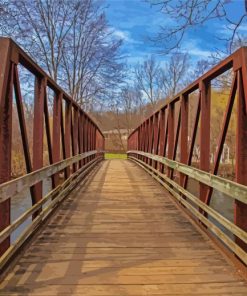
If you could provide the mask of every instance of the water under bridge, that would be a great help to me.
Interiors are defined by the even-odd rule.
[[[167,103],[132,132],[128,139],[128,160],[104,160],[104,136],[93,120],[22,50],[11,39],[1,38],[0,43],[0,210],[0,270],[1,274],[0,295],[216,295],[247,295],[246,267],[247,261],[247,67],[247,48],[241,48],[195,81]],[[211,120],[211,87],[216,78],[231,71],[233,77],[217,143],[217,149],[212,158],[210,148]],[[28,136],[19,73],[20,65],[35,76],[33,134],[31,141]],[[17,111],[27,174],[11,180],[13,103]],[[234,111],[236,116],[234,139],[234,181],[220,174],[222,155],[231,117]],[[13,219],[12,202],[25,197],[28,193],[32,202],[29,208]],[[219,208],[212,206],[211,200],[224,196],[223,203],[230,200],[232,213],[230,218]],[[49,110],[47,88],[53,90],[52,117]],[[47,179],[51,180],[51,188],[47,193],[42,185]],[[193,162],[195,145],[199,146],[198,163]],[[49,164],[45,165],[44,140],[47,144]],[[194,193],[190,189],[191,181],[198,186]],[[194,117],[189,107],[192,100]]]

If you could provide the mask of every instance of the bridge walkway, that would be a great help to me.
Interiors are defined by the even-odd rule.
[[[20,255],[16,264],[1,284],[0,295],[102,295],[122,296],[127,295],[143,295],[247,295],[247,284],[230,262],[214,244],[180,208],[166,191],[143,170],[130,161],[124,160],[109,160],[101,163],[93,173],[92,178],[78,186],[34,236],[27,247]]]

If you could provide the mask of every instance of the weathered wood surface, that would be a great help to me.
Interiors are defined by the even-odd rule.
[[[146,173],[130,161],[112,160],[104,162],[91,181],[84,185],[79,186],[61,206],[54,216],[36,236],[14,268],[2,282],[0,295],[107,295],[111,296],[142,295],[247,295],[247,285],[245,281],[205,235],[180,211],[164,189],[160,186]]]

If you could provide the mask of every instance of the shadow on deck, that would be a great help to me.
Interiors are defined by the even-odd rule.
[[[1,285],[1,295],[134,295],[247,295],[247,287],[246,282],[241,276],[236,269],[215,245],[178,206],[170,195],[145,172],[130,161],[124,160],[109,160],[103,162],[92,172],[93,176],[87,181],[80,184],[38,232],[31,241]]]

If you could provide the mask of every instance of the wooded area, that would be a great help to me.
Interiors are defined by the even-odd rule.
[[[53,0],[12,0],[6,1],[0,0],[0,31],[2,35],[11,37],[27,51],[31,56],[55,81],[61,85],[74,100],[98,122],[106,136],[106,146],[109,151],[126,151],[127,135],[142,121],[197,77],[201,75],[221,58],[245,44],[247,39],[238,32],[239,27],[243,24],[246,16],[246,7],[241,17],[236,21],[226,8],[227,3],[223,1],[194,1],[188,0],[179,2],[172,0],[164,0],[160,1],[146,0],[147,4],[157,7],[164,15],[176,21],[176,26],[161,27],[156,36],[150,36],[150,41],[157,45],[157,52],[151,53],[141,62],[130,64],[122,52],[123,39],[117,37],[109,23],[105,13],[107,8],[102,0],[77,0],[73,1],[63,0],[59,1]],[[203,24],[214,18],[222,19],[228,23],[231,34],[225,41],[225,50],[219,51],[207,59],[201,59],[194,63],[189,53],[182,50],[180,46],[186,32],[192,28]],[[216,148],[216,139],[221,125],[223,112],[226,106],[226,100],[233,74],[229,73],[216,81],[212,88],[212,123],[211,145],[212,159]],[[27,132],[30,139],[33,132],[33,109],[34,87],[35,83],[33,75],[20,67],[19,72],[27,126]],[[14,102],[13,133],[13,175],[17,176],[25,172],[24,160],[15,104]],[[228,132],[226,143],[227,162],[234,162],[234,152],[232,146],[234,139],[234,133]],[[191,100],[191,114],[195,117],[196,107],[196,98]],[[52,102],[53,92],[47,88],[48,101]],[[159,51],[163,54],[165,60],[161,61],[156,55]],[[232,117],[230,131],[235,129],[235,121]],[[51,113],[53,107],[50,102],[49,110]],[[44,160],[48,163],[48,155]],[[47,142],[44,146],[47,152]],[[195,150],[195,159],[198,152]],[[168,49],[164,44],[170,45]]]

